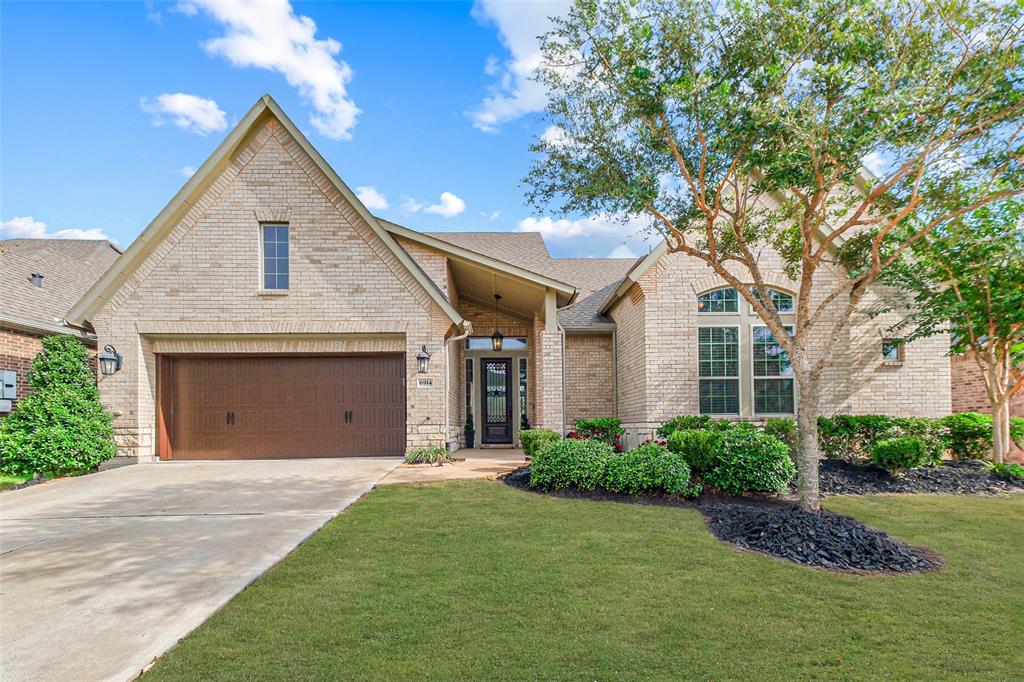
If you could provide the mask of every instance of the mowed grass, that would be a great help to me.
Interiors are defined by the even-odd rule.
[[[829,499],[827,506],[945,555],[949,563],[940,571],[910,576],[840,575],[738,550],[714,540],[694,510],[547,498],[487,481],[455,481],[442,484],[380,487],[308,541],[157,663],[146,680],[252,679],[619,680],[680,679],[855,680],[1020,679],[1024,666],[1020,635],[1024,619],[1024,497],[884,496]]]

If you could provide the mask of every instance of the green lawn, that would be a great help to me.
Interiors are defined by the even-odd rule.
[[[159,662],[146,679],[367,679],[506,680],[739,679],[1019,679],[1024,666],[1020,637],[1024,616],[1024,497],[883,496],[831,499],[827,506],[946,555],[949,565],[934,573],[906,576],[839,575],[737,550],[712,539],[697,511],[547,498],[486,481],[458,481],[432,485],[379,487],[252,586]]]
[[[30,479],[32,476],[19,476],[3,474],[0,474],[0,491],[6,490],[14,487]]]

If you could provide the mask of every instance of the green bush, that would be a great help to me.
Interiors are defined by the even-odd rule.
[[[605,472],[603,486],[609,490],[634,495],[642,493],[659,492],[681,495],[688,491],[691,476],[689,467],[679,454],[668,451],[665,447],[654,444],[648,444],[615,456],[608,462]]]
[[[1012,480],[1024,481],[1024,466],[1013,462],[1009,463],[989,463],[989,469],[992,474],[1005,479]]]
[[[612,446],[600,440],[566,439],[549,443],[536,454],[531,464],[530,486],[550,490],[573,487],[590,491],[602,482],[608,462],[615,454]]]
[[[418,449],[408,453],[405,458],[405,463],[410,464],[441,464],[453,462],[454,458],[451,452],[445,446],[437,446],[435,447]]]
[[[657,431],[658,436],[666,439],[677,431],[683,430],[708,429],[713,421],[709,415],[681,415],[673,418],[660,426]]]
[[[709,430],[686,429],[673,432],[668,438],[667,443],[668,447],[671,451],[679,454],[688,465],[692,472],[700,474],[710,469],[720,456],[725,437],[725,433],[721,431]]]
[[[894,475],[898,475],[908,469],[923,467],[932,462],[926,444],[922,439],[914,437],[897,437],[880,441],[873,446],[871,453],[871,459],[876,465]]]
[[[58,476],[89,471],[116,454],[117,450],[113,440],[112,417],[101,405],[93,371],[89,368],[87,351],[80,341],[68,335],[49,336],[42,340],[43,350],[33,361],[27,382],[36,390],[19,402],[15,411],[0,422],[0,473],[15,475],[49,474]]]
[[[554,431],[547,429],[531,429],[520,431],[520,439],[523,450],[527,457],[532,458],[544,447],[548,444],[555,441],[560,440],[561,436]]]
[[[956,459],[984,459],[991,455],[993,443],[993,421],[991,415],[974,412],[963,412],[950,415],[940,420],[942,435],[946,445]],[[1010,439],[1020,445],[1024,442],[1024,418],[1010,418]]]
[[[796,472],[786,444],[774,436],[753,430],[732,430],[725,434],[720,456],[714,466],[703,475],[705,482],[726,493],[737,495],[747,492],[783,492]]]
[[[894,418],[883,415],[836,415],[832,418],[818,417],[819,444],[823,455],[828,458],[849,461],[855,461],[868,457],[875,443],[891,436]]]
[[[614,446],[624,432],[621,426],[621,420],[613,418],[595,418],[593,419],[579,419],[575,421],[574,426],[576,433],[584,438],[598,440]]]
[[[797,425],[795,420],[790,418],[770,418],[763,424],[763,429],[766,434],[774,436],[786,444],[790,449],[791,454],[796,452],[797,442]]]
[[[893,425],[890,433],[891,437],[912,437],[921,439],[925,444],[928,455],[929,465],[938,466],[941,462],[947,446],[942,436],[942,428],[939,420],[926,418],[894,418]]]

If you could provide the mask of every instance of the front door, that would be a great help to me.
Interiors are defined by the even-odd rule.
[[[512,406],[512,373],[509,359],[491,359],[485,358],[481,360],[483,380],[483,423],[482,444],[511,444],[513,439]]]

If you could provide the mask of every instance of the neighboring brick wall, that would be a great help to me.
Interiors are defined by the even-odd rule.
[[[93,321],[102,344],[113,343],[126,358],[122,371],[99,382],[103,399],[115,413],[115,432],[122,454],[146,458],[154,454],[156,368],[155,344],[165,330],[181,333],[268,335],[268,343],[290,335],[370,336],[399,334],[403,338],[407,372],[407,449],[440,444],[446,439],[443,342],[452,324],[430,297],[277,121],[270,118],[255,132],[212,186],[195,200],[190,211],[125,283]],[[268,216],[287,220],[290,226],[290,289],[288,295],[261,295],[259,220]],[[418,388],[416,355],[424,344],[433,358],[427,378],[433,379],[433,388]]]
[[[576,419],[607,417],[616,417],[614,400],[615,382],[612,334],[567,334],[565,338],[565,396],[566,430],[571,430]]]
[[[982,371],[974,357],[969,354],[950,356],[950,361],[952,377],[952,412],[976,411],[986,413],[990,412],[991,408],[984,382]],[[1024,391],[1017,394],[1010,403],[1010,411],[1012,417],[1024,417]]]
[[[28,375],[33,360],[42,350],[42,336],[24,331],[5,328],[0,328],[0,369],[17,371],[17,397],[13,402],[13,408],[17,406],[17,401],[26,398],[33,390],[28,382]],[[90,358],[89,365],[95,374],[96,368],[96,349],[87,345],[87,350]],[[0,420],[4,417],[5,413],[0,413]]]

